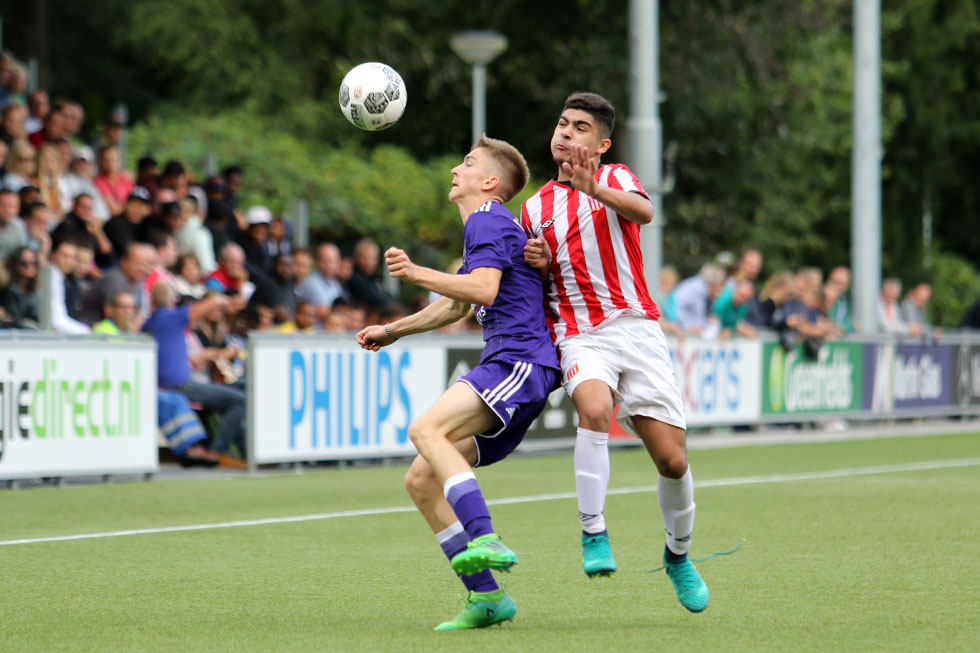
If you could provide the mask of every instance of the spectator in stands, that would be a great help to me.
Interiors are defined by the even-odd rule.
[[[193,194],[189,194],[180,200],[182,222],[176,232],[178,248],[181,252],[194,254],[201,270],[206,273],[213,271],[216,267],[213,239],[211,233],[204,225],[198,209],[198,200]]]
[[[901,295],[902,285],[900,280],[896,278],[888,278],[883,282],[877,305],[877,313],[879,329],[885,333],[895,335],[921,335],[921,330],[919,324],[908,324],[902,317],[898,302]]]
[[[26,227],[18,214],[20,210],[20,200],[18,194],[8,189],[1,189],[0,194],[0,260],[4,260],[14,251],[28,244],[28,235]]]
[[[145,155],[138,160],[137,165],[137,175],[135,184],[146,189],[151,197],[155,196],[159,189],[158,174],[158,163],[151,155]]]
[[[233,241],[234,237],[243,228],[239,225],[234,209],[227,199],[227,185],[223,177],[213,176],[206,180],[204,187],[207,198],[207,211],[204,224],[211,231],[216,256],[226,244]]]
[[[788,271],[782,271],[776,273],[765,282],[758,296],[758,300],[752,303],[746,317],[748,323],[757,328],[778,331],[785,328],[785,314],[781,309],[785,302],[791,297],[794,284],[794,274]]]
[[[76,254],[77,266],[75,272],[75,276],[78,281],[83,298],[96,281],[102,277],[102,273],[94,263],[95,254],[90,244],[86,242],[80,241],[77,244]]]
[[[51,248],[50,230],[53,219],[49,209],[41,202],[34,202],[27,205],[23,212],[23,221],[27,231],[27,247],[37,254],[39,261],[39,266],[47,266]]]
[[[191,324],[192,330],[188,342],[192,365],[195,369],[194,378],[200,381],[239,386],[244,392],[244,366],[239,357],[240,352],[237,347],[230,345],[229,338],[230,332],[227,311],[233,309],[233,305],[230,301],[224,307],[216,306],[206,313],[198,317],[197,321]]]
[[[243,250],[237,244],[229,243],[219,252],[217,269],[206,278],[205,285],[207,289],[228,294],[239,293],[251,296],[251,290],[246,287],[247,282],[250,286],[245,265],[245,258]]]
[[[66,180],[62,163],[62,157],[57,143],[46,143],[38,148],[36,178],[42,199],[57,216],[64,216],[69,209],[74,198],[66,197]]]
[[[7,143],[1,140],[0,141],[0,180],[5,176],[7,171],[6,169],[9,153],[9,147]]]
[[[849,269],[843,266],[839,266],[832,269],[825,285],[825,295],[829,294],[837,298],[827,310],[828,318],[844,333],[854,332],[848,292],[851,284],[851,275]]]
[[[51,255],[51,272],[50,312],[52,329],[62,334],[86,334],[90,332],[90,326],[71,317],[70,313],[80,310],[82,300],[78,284],[73,275],[77,266],[77,244],[69,239],[56,242]]]
[[[731,285],[727,285],[712,305],[711,313],[718,318],[720,326],[720,337],[725,338],[734,335],[746,337],[753,337],[757,336],[757,330],[746,320],[750,303],[756,293],[751,279],[743,272],[742,276]]]
[[[40,189],[36,186],[32,184],[30,185],[24,186],[17,192],[20,198],[20,204],[22,207],[30,205],[37,202],[41,202]]]
[[[65,137],[74,145],[79,145],[83,144],[78,140],[78,135],[84,124],[85,114],[84,107],[79,103],[75,101],[68,101],[63,104],[62,111],[66,117]]]
[[[3,178],[3,189],[18,192],[25,187],[36,185],[36,150],[27,140],[16,140],[12,143],[8,157],[8,164],[7,171]]]
[[[116,215],[105,223],[104,230],[112,245],[113,251],[117,259],[121,257],[128,245],[136,239],[138,225],[150,214],[151,206],[151,200],[149,192],[141,186],[133,188],[125,203],[122,213]]]
[[[316,249],[316,269],[304,279],[297,287],[297,295],[301,300],[309,302],[314,306],[320,320],[328,313],[334,301],[344,294],[344,289],[337,277],[341,258],[339,248],[332,243],[323,243]]]
[[[109,146],[104,148],[98,153],[99,173],[93,181],[105,200],[112,215],[117,215],[123,212],[125,203],[134,190],[135,182],[121,167],[121,155],[117,146]]]
[[[36,148],[40,148],[44,144],[50,142],[56,142],[66,137],[67,133],[67,120],[62,110],[54,108],[52,108],[45,117],[43,127],[39,130],[28,133],[28,139]]]
[[[314,266],[314,261],[309,249],[304,247],[294,248],[293,254],[294,274],[297,285],[307,278],[312,273]]]
[[[11,77],[9,88],[9,97],[10,103],[23,107],[27,107],[27,97],[26,93],[28,86],[28,69],[24,64],[15,60],[12,62]]]
[[[24,125],[27,134],[41,130],[44,124],[45,119],[50,111],[50,102],[47,92],[38,88],[28,96],[28,103],[29,115],[25,116]]]
[[[288,252],[273,257],[271,273],[261,280],[256,279],[256,289],[250,300],[250,305],[261,305],[272,309],[274,323],[282,323],[290,319],[295,310],[297,299],[297,287],[295,282],[293,257]]]
[[[141,329],[145,332],[150,333],[158,343],[158,384],[161,389],[174,390],[184,395],[189,401],[201,404],[205,409],[212,410],[220,415],[221,424],[212,444],[211,449],[220,455],[229,457],[222,460],[231,463],[237,461],[242,467],[241,458],[246,454],[244,424],[246,395],[239,389],[229,386],[192,380],[185,331],[190,324],[216,307],[221,309],[229,302],[228,298],[217,292],[200,301],[176,307],[176,295],[167,284],[158,284],[153,290],[153,312]],[[237,448],[238,457],[233,457],[233,448]]]
[[[160,188],[164,188],[172,190],[177,200],[187,195],[188,189],[188,175],[185,167],[180,161],[174,160],[169,160],[164,166],[163,171],[159,179]]]
[[[300,300],[296,305],[292,319],[282,324],[275,329],[277,333],[292,334],[300,333],[307,334],[312,334],[316,332],[317,318],[317,313],[316,308],[311,302],[304,300]]]
[[[237,165],[233,165],[225,168],[222,172],[222,176],[226,183],[227,187],[227,191],[225,199],[232,208],[237,210],[239,207],[239,201],[238,196],[243,183],[244,172],[242,167]]]
[[[144,281],[144,290],[148,297],[153,289],[158,283],[167,283],[178,293],[174,276],[170,269],[178,262],[178,251],[175,238],[172,234],[161,231],[150,233],[147,241],[155,250],[154,265]]]
[[[384,291],[381,286],[381,282],[377,275],[380,254],[379,245],[369,238],[363,238],[356,243],[354,250],[352,275],[347,282],[347,288],[353,301],[364,305],[369,308],[378,308],[395,302],[394,298]]]
[[[91,148],[94,152],[98,152],[107,147],[118,147],[121,145],[124,127],[123,123],[115,117],[110,115],[103,123],[102,131],[99,137],[90,144]]]
[[[27,132],[25,128],[25,120],[28,114],[26,108],[20,105],[13,104],[5,106],[0,114],[0,138],[10,147],[16,140],[23,140],[27,143]]]
[[[270,259],[282,253],[292,254],[291,231],[291,227],[285,218],[281,216],[277,216],[270,222],[269,236],[266,242],[266,249],[269,255]]]
[[[96,283],[85,297],[82,320],[90,325],[102,319],[104,306],[119,292],[129,292],[136,300],[137,313],[134,319],[134,329],[138,329],[144,319],[149,315],[150,307],[147,294],[144,288],[144,282],[153,268],[157,251],[147,243],[133,242],[126,247],[117,267],[111,269]]]
[[[920,334],[938,337],[942,331],[932,326],[927,319],[925,308],[931,296],[931,287],[928,283],[920,282],[910,290],[900,304],[900,313],[903,320],[911,329],[917,327]]]
[[[94,157],[91,150],[88,146],[82,145],[76,149],[70,163],[68,172],[65,176],[64,188],[65,196],[72,199],[81,194],[89,194],[93,200],[93,212],[101,221],[105,222],[111,218],[109,207],[101,193],[96,187],[93,180],[96,171],[94,163]]]
[[[715,335],[717,328],[709,324],[709,306],[719,295],[724,285],[725,273],[721,267],[713,263],[706,263],[701,268],[698,274],[680,282],[674,290],[668,303],[674,307],[675,315],[674,319],[686,332],[707,337]]]
[[[178,294],[180,303],[202,299],[208,290],[204,287],[201,267],[195,254],[190,252],[179,256],[176,266],[176,274],[174,278],[174,286]]]
[[[236,235],[235,241],[242,249],[245,254],[246,266],[252,279],[269,273],[271,260],[267,248],[267,242],[269,235],[272,218],[271,211],[264,206],[251,206],[246,213],[248,225],[247,230]]]
[[[0,305],[7,318],[7,327],[19,329],[38,329],[40,320],[37,290],[39,261],[37,254],[28,247],[20,247],[9,254],[6,259],[6,267],[9,280],[7,285],[0,289]]]
[[[132,293],[125,291],[120,291],[114,294],[108,303],[103,307],[104,319],[94,324],[91,331],[96,334],[116,335],[137,331],[143,319],[139,317],[136,297]]]
[[[732,268],[726,286],[734,285],[737,281],[747,280],[754,285],[761,271],[763,263],[763,257],[761,252],[755,248],[750,247],[742,250],[742,251]]]
[[[83,193],[74,199],[72,209],[50,234],[54,243],[66,238],[88,244],[95,253],[95,263],[102,269],[106,269],[112,266],[115,262],[112,243],[105,234],[102,221],[94,213],[94,202],[92,196]]]

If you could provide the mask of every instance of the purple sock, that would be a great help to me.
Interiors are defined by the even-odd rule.
[[[447,480],[445,494],[449,503],[468,535],[473,539],[485,535],[494,533],[487,505],[474,476],[471,472],[454,476]]]
[[[454,526],[439,534],[440,546],[450,561],[456,554],[466,549],[466,544],[470,538],[458,521]],[[466,576],[459,576],[467,590],[479,592],[489,592],[500,589],[489,569],[472,575]],[[444,540],[443,533],[448,534],[455,530],[459,531]]]

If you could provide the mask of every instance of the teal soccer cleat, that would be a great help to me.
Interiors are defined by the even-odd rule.
[[[607,531],[595,534],[582,533],[583,564],[585,573],[591,578],[611,576],[617,569],[617,565],[612,555]]]
[[[512,621],[517,612],[516,604],[501,588],[492,592],[480,593],[471,591],[464,601],[464,608],[453,620],[442,623],[434,629],[438,631],[482,628],[508,621]]]
[[[451,566],[456,573],[464,576],[476,574],[487,569],[502,571],[509,571],[518,562],[516,554],[503,543],[498,535],[490,533],[476,538],[467,543],[467,549],[454,556],[451,561]]]
[[[706,609],[709,601],[709,590],[687,555],[680,557],[674,554],[665,548],[664,561],[666,572],[672,583],[680,603],[691,612],[697,613]],[[667,558],[673,558],[673,562]]]

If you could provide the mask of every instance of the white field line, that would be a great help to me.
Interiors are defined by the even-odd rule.
[[[291,523],[365,516],[415,512],[415,506],[399,506],[334,512],[214,523],[90,533],[0,541],[0,546],[4,546],[141,535]],[[980,466],[980,458],[962,458],[911,463],[781,474],[714,479],[695,482],[696,489],[737,486],[764,483],[778,483],[943,469],[976,466]],[[487,500],[488,505],[505,505],[571,499],[577,496],[572,492],[564,492]],[[608,495],[620,495],[655,492],[656,485],[615,488],[608,490]]]

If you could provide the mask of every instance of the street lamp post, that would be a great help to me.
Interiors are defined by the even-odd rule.
[[[450,48],[467,63],[472,65],[472,142],[475,143],[486,128],[486,66],[506,49],[508,44],[506,37],[499,33],[487,30],[461,31],[450,39]]]

